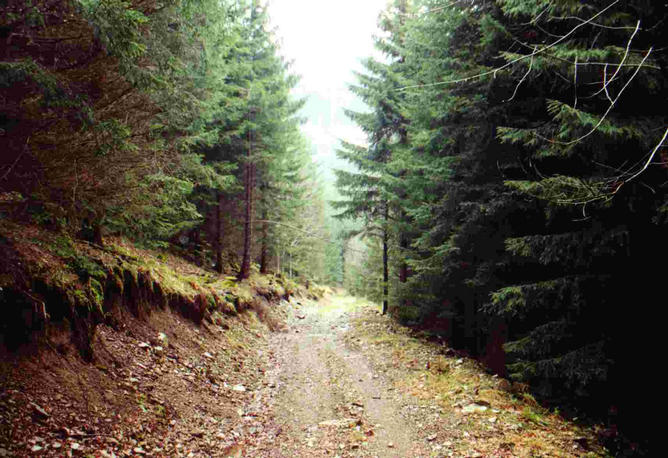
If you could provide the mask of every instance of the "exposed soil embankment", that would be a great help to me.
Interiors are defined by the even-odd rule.
[[[0,456],[85,455],[103,456],[147,454],[161,456],[224,454],[220,438],[229,436],[253,390],[262,383],[262,369],[270,352],[260,350],[266,346],[266,330],[281,328],[286,301],[292,293],[309,294],[282,277],[253,275],[250,280],[239,283],[232,277],[213,274],[170,254],[139,249],[121,240],[109,240],[104,248],[73,240],[65,235],[2,222],[0,242],[0,307]]]
[[[248,282],[238,283],[234,277],[213,274],[170,254],[139,249],[119,239],[112,240],[104,247],[73,240],[64,234],[45,231],[35,227],[3,223],[0,240],[0,302],[4,311],[0,327],[0,345],[12,351],[43,336],[48,340],[61,331],[70,332],[72,342],[86,360],[92,360],[94,351],[92,345],[97,324],[105,323],[113,327],[124,321],[126,313],[138,318],[145,318],[157,309],[170,309],[196,324],[204,322],[225,326],[225,320],[249,308],[261,310],[268,301],[287,299],[297,285],[280,277],[268,276],[256,276]]]

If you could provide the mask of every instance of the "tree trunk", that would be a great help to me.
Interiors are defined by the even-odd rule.
[[[253,140],[255,117],[252,94],[254,73],[253,64],[256,56],[253,48],[250,59],[249,87],[247,92],[248,108],[248,143],[246,151],[246,160],[244,165],[245,185],[244,189],[245,199],[244,243],[241,268],[237,278],[240,280],[247,279],[250,275],[252,243],[253,194],[254,182]],[[251,23],[254,26],[257,13],[256,5],[256,1],[252,0],[251,4],[250,17]],[[252,47],[254,32],[251,32],[250,41]]]
[[[261,242],[260,265],[260,273],[265,274],[268,272],[268,257],[267,234],[267,223],[265,222],[262,226],[262,238]]]
[[[93,235],[92,233],[93,238],[92,242],[97,245],[102,247],[104,246],[104,242],[102,236],[102,227],[99,223],[98,221],[93,221],[92,226]]]
[[[216,240],[216,271],[221,274],[223,271],[222,248],[223,244],[223,220],[222,222],[223,214],[223,194],[219,190],[218,194],[217,217]]]
[[[400,283],[406,283],[408,279],[409,274],[408,273],[408,266],[405,260],[405,252],[408,247],[408,242],[406,238],[403,233],[400,236],[400,243],[402,260],[400,265],[399,272],[399,279]]]
[[[189,234],[190,241],[192,241],[188,243],[193,247],[194,256],[196,265],[201,266],[205,266],[208,264],[203,254],[201,235],[202,226],[198,225],[191,230]]]
[[[383,235],[383,300],[382,313],[384,316],[387,312],[389,307],[388,302],[388,286],[389,280],[388,257],[388,250],[389,234],[387,224],[389,215],[388,210],[388,206],[386,203],[385,209]]]
[[[264,200],[262,211],[262,233],[261,240],[260,263],[260,273],[265,275],[268,271],[268,263],[269,259],[268,254],[268,227],[267,218],[268,220],[267,204]],[[264,189],[263,194],[267,191]]]
[[[409,269],[406,260],[408,244],[408,240],[403,231],[399,236],[400,251],[401,261],[399,268],[399,283],[400,281],[399,290],[399,295],[401,298],[401,306],[404,307],[410,305],[410,301],[406,297],[406,284],[408,280],[409,276]]]
[[[344,240],[342,245],[341,252],[341,282],[340,286],[344,287],[345,285],[346,263],[346,256],[347,240]]]
[[[249,116],[248,146],[246,152],[246,160],[244,166],[244,171],[245,185],[244,183],[245,205],[244,236],[244,246],[240,271],[238,275],[239,280],[247,279],[250,275],[250,271],[252,234],[253,198],[253,164],[252,160],[253,146],[253,132],[254,114],[251,95],[252,81],[248,91]],[[255,14],[255,2],[253,1],[251,15],[253,19]],[[252,64],[253,56],[250,60]]]
[[[238,276],[239,280],[247,279],[250,275],[250,264],[252,233],[252,210],[253,188],[252,183],[253,165],[250,161],[250,148],[247,156],[248,160],[244,166],[245,176],[245,209],[244,232],[244,245],[241,268]]]

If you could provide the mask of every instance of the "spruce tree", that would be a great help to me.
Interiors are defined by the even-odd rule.
[[[661,259],[665,249],[659,238],[665,222],[665,171],[659,159],[666,132],[666,111],[651,101],[665,98],[665,56],[653,50],[662,48],[667,38],[658,24],[665,18],[666,7],[642,2],[524,2],[510,1],[442,5],[431,1],[419,2],[405,28],[402,113],[408,122],[408,147],[393,151],[394,161],[403,157],[403,179],[408,193],[401,203],[418,234],[409,261],[415,273],[409,283],[413,297],[421,297],[419,310],[423,323],[484,360],[496,370],[532,384],[540,394],[553,399],[578,397],[603,406],[618,387],[634,382],[628,348],[631,344],[637,353],[651,344],[642,332],[647,323],[645,314],[621,315],[629,303],[656,291],[656,271],[647,267],[646,259]],[[636,404],[631,397],[619,401],[629,413]],[[632,344],[621,336],[633,335]]]
[[[362,147],[343,142],[343,147],[338,153],[340,157],[347,160],[357,168],[357,172],[337,171],[337,187],[346,200],[335,203],[335,208],[343,209],[338,218],[362,218],[365,222],[365,235],[380,238],[382,245],[383,313],[387,312],[389,305],[390,271],[390,254],[392,241],[399,239],[400,277],[403,283],[407,278],[407,268],[402,251],[406,249],[409,243],[405,223],[407,216],[400,203],[406,193],[400,176],[405,173],[398,161],[393,163],[393,155],[407,143],[406,120],[401,114],[402,93],[396,90],[401,86],[401,67],[404,58],[401,53],[404,17],[408,14],[409,1],[397,0],[382,14],[379,24],[382,31],[387,36],[376,39],[376,48],[384,54],[386,62],[370,58],[364,61],[365,73],[358,74],[358,84],[351,86],[350,90],[369,106],[371,112],[347,112],[348,116],[367,134],[368,146]]]

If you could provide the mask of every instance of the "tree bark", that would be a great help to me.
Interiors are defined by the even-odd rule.
[[[388,298],[388,285],[389,279],[388,256],[388,250],[389,234],[387,225],[388,221],[389,213],[387,202],[385,208],[383,234],[383,300],[382,313],[384,316],[387,312],[389,307]]]
[[[399,280],[400,284],[399,286],[400,290],[399,295],[401,298],[400,302],[402,307],[410,305],[411,301],[405,297],[406,293],[406,284],[408,280],[409,276],[409,269],[406,260],[408,245],[408,239],[403,231],[399,236],[400,251],[401,261],[399,268]]]
[[[260,273],[265,275],[268,271],[268,225],[267,221],[268,215],[267,213],[266,202],[263,204],[262,215],[262,233],[261,242],[260,265]]]
[[[402,260],[400,265],[399,272],[399,281],[402,283],[406,283],[408,279],[409,274],[408,273],[408,266],[405,260],[405,252],[408,247],[408,243],[407,239],[403,233],[400,236],[400,243]]]
[[[103,247],[104,243],[102,235],[102,228],[101,224],[97,221],[93,221],[92,226],[93,235],[93,239],[92,242],[97,245]]]
[[[347,240],[343,240],[343,242],[341,250],[341,280],[340,285],[341,287],[345,287],[346,264],[346,250],[348,241]]]
[[[240,271],[238,275],[239,280],[247,279],[250,275],[250,269],[252,242],[252,226],[253,204],[253,164],[252,160],[253,148],[253,130],[255,118],[254,109],[252,105],[253,67],[253,63],[255,56],[253,51],[250,60],[251,64],[249,86],[247,95],[248,99],[248,119],[249,123],[248,132],[248,144],[246,152],[246,160],[244,165],[245,185],[244,183],[245,205],[244,236],[244,246]],[[251,24],[255,24],[256,11],[255,0],[251,1]],[[251,32],[250,42],[253,43],[253,37]]]
[[[202,244],[201,239],[201,233],[202,227],[198,225],[192,229],[189,233],[189,237],[192,242],[191,245],[193,247],[195,263],[199,266],[207,266],[207,261],[203,254]]]
[[[222,222],[223,214],[223,194],[219,190],[218,194],[217,215],[216,240],[216,270],[219,274],[223,272],[223,258],[222,254],[223,248],[223,220]]]
[[[245,207],[244,230],[244,246],[242,258],[242,263],[238,278],[240,280],[247,279],[250,275],[250,262],[252,234],[252,222],[251,224],[253,205],[252,206],[253,195],[252,176],[253,165],[250,161],[250,148],[247,155],[248,161],[244,166],[245,176]]]

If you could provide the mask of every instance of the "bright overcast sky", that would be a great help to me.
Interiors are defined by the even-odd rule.
[[[354,101],[347,89],[347,84],[356,82],[352,71],[361,69],[360,60],[373,54],[373,36],[376,32],[377,19],[388,0],[268,0],[270,18],[273,25],[277,27],[282,53],[287,59],[293,61],[293,72],[302,78],[294,94],[309,96],[317,100],[318,104],[311,104],[308,122],[302,129],[316,149],[316,158],[331,155],[336,148],[338,137],[349,141],[362,142],[364,138],[360,131],[341,116],[341,108],[350,107]],[[328,105],[329,113],[313,113]]]

